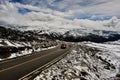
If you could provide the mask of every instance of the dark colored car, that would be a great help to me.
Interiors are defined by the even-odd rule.
[[[61,49],[65,49],[67,46],[66,44],[61,44]]]

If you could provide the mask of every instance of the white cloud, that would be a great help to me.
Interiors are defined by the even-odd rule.
[[[118,4],[119,4],[119,1],[117,0],[102,0],[100,1],[96,0],[88,0],[90,1],[91,2],[86,3],[84,2],[89,1],[87,0],[74,0],[74,2],[69,2],[72,0],[63,0],[59,3],[56,2],[56,5],[53,1],[48,4],[52,4],[50,5],[55,6],[61,9],[65,8],[65,11],[57,10],[51,8],[36,6],[31,5],[27,4],[26,5],[18,3],[14,3],[8,2],[7,1],[0,5],[0,24],[4,24],[5,23],[9,24],[26,25],[37,26],[41,28],[70,28],[79,28],[81,27],[88,28],[103,29],[107,26],[103,26],[105,25],[103,24],[110,25],[105,23],[109,23],[105,21],[93,21],[85,19],[83,21],[83,19],[69,20],[64,17],[73,18],[77,18],[84,14],[89,15],[89,14],[91,15],[90,19],[101,18],[101,19],[107,16],[114,16],[114,15],[119,17],[120,15],[118,12],[119,12],[118,7],[120,7]],[[24,14],[19,13],[18,9],[20,8],[24,8],[29,9],[34,11]],[[120,23],[116,25],[119,26]],[[114,5],[116,6],[111,6]],[[39,12],[34,12],[37,11]],[[44,14],[47,13],[49,14]],[[115,28],[110,28],[113,29]],[[80,5],[81,4],[83,5]]]
[[[96,17],[101,15],[102,16],[104,17],[109,16],[115,16],[120,17],[120,13],[119,15],[120,11],[119,9],[120,7],[120,0],[73,0],[75,1],[71,0],[63,0],[60,2],[54,2],[50,3],[51,5],[55,7],[60,9],[65,10],[65,13],[69,11],[75,12],[72,14],[71,15],[75,17],[82,16],[83,14],[87,15],[88,14],[92,16],[92,15],[96,15]],[[78,14],[77,16],[75,15]]]
[[[27,9],[39,11],[40,9],[40,8],[30,5],[23,5],[19,3],[13,3],[14,5],[15,6],[19,8],[27,8]]]
[[[13,3],[5,2],[5,3],[0,5],[0,24],[5,24],[3,23],[10,24],[25,25],[35,25],[33,26],[37,25],[37,26],[41,24],[41,23],[45,24],[47,22],[51,22],[49,21],[53,22],[58,21],[60,20],[63,21],[66,19],[62,18],[63,13],[62,12],[60,13],[56,11],[54,13],[53,10],[47,9],[48,10],[40,9],[40,8],[29,5],[24,5],[17,3]],[[32,10],[38,10],[38,11],[40,10],[41,12],[33,12],[35,11],[24,14],[22,14],[18,12],[18,8],[26,8]],[[51,14],[44,14],[43,12],[49,12],[53,13],[54,15]],[[56,15],[57,16],[53,16],[55,15]],[[59,17],[60,16],[62,17]]]
[[[119,15],[120,12],[119,7],[120,7],[119,3],[120,5],[120,1],[118,0],[113,0],[111,1],[105,0],[102,1],[109,1],[101,4],[99,4],[95,5],[95,4],[88,7],[86,7],[83,9],[86,13],[93,14],[97,14],[107,16],[118,16],[119,18],[120,14]]]
[[[25,5],[18,3],[12,3],[10,4],[14,4],[15,8],[16,7],[26,8],[31,10],[40,11],[42,12],[51,14],[56,16],[68,18],[78,18],[82,17],[82,19],[85,15],[85,17],[89,15],[90,17],[91,15],[90,20],[92,16],[95,15],[97,19],[98,18],[102,18],[110,16],[109,17],[115,16],[120,17],[120,13],[119,15],[120,12],[119,7],[120,7],[119,3],[120,5],[120,0],[73,0],[75,1],[71,0],[63,0],[59,1],[53,0],[23,0],[24,4],[25,3],[27,4]],[[2,3],[5,0],[1,0]]]

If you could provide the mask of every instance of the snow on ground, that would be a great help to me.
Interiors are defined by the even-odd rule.
[[[98,48],[103,51],[103,54],[98,55],[100,56],[104,59],[106,59],[106,61],[110,61],[110,63],[114,64],[116,67],[116,73],[120,73],[118,68],[120,67],[120,46],[119,41],[114,41],[114,42],[100,43],[87,43],[87,45],[93,47]],[[111,74],[113,74],[112,72]],[[105,56],[102,56],[103,55]]]
[[[89,42],[84,42],[82,43],[78,43],[74,49],[64,58],[58,62],[54,65],[53,65],[47,69],[41,72],[34,80],[114,80],[113,78],[115,77],[118,72],[117,68],[120,61],[119,55],[116,55],[116,52],[113,52],[118,50],[120,51],[119,48],[120,45],[115,47],[116,46],[111,45],[106,43],[107,44],[101,44]],[[117,50],[116,49],[117,47]]]
[[[31,48],[29,49],[25,48],[25,50],[19,51],[15,53],[10,53],[10,56],[5,58],[0,58],[0,61],[8,59],[17,57],[25,55],[30,54],[41,51],[51,49],[56,47],[58,46],[53,43],[49,42],[47,44],[49,47],[46,46],[47,47],[45,48],[40,47],[43,46],[46,47],[44,45],[41,44],[41,46],[39,43],[33,42],[34,46],[33,47],[32,43],[28,42],[17,42],[19,41],[14,42],[9,40],[4,39],[0,39],[0,47],[8,46],[12,47],[16,47],[16,48],[28,46]],[[49,45],[53,44],[54,45],[50,46]],[[36,45],[37,45],[37,46],[36,47]]]
[[[27,50],[27,49],[23,51],[22,51],[19,53],[20,52],[16,53],[12,53],[9,57],[2,59],[0,57],[0,61],[13,58],[26,55],[29,54],[30,54],[41,51],[51,49],[57,47],[55,46],[51,46],[53,47],[43,48],[39,48],[33,52],[33,49]]]
[[[89,45],[89,43],[86,45],[93,47],[101,48],[100,49],[109,51],[111,54],[115,54],[116,56],[120,57],[120,45],[109,44],[105,43],[107,44],[104,43],[100,44],[102,43],[97,44],[99,43],[90,43]],[[118,44],[119,44],[119,43],[118,42]]]
[[[51,46],[53,47],[43,48],[39,48],[33,52],[33,50],[32,49],[28,50],[27,49],[24,51],[19,52],[21,53],[12,53],[10,57],[7,58],[8,59],[17,57],[25,55],[30,54],[41,51],[51,49],[57,47],[55,46]],[[7,59],[5,58],[6,59],[0,59],[0,61],[3,60]]]
[[[29,45],[25,43],[16,42],[18,41],[15,42],[4,39],[0,39],[0,46],[10,46],[21,47]]]
[[[117,41],[104,43],[87,43],[88,46],[95,47],[100,49],[105,52],[103,54],[105,55],[102,57],[108,59],[106,60],[111,60],[111,63],[115,65],[116,67],[116,73],[120,73],[119,70],[120,72],[119,68],[120,70],[119,66],[120,68],[120,43],[119,45],[120,40]]]

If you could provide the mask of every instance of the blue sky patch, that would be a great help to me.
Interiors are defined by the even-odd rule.
[[[31,12],[33,11],[25,8],[20,8],[18,9],[19,13],[24,14]]]
[[[10,2],[17,2],[22,3],[24,1],[22,0],[10,0]]]

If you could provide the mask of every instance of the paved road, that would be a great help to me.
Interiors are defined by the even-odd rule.
[[[22,77],[38,68],[44,65],[58,57],[63,54],[67,52],[69,50],[68,46],[66,49],[60,49],[60,47],[58,47],[56,48],[44,51],[39,52],[34,54],[21,57],[14,59],[9,60],[2,62],[0,62],[0,80],[17,80]]]

